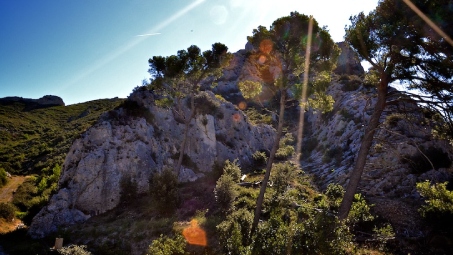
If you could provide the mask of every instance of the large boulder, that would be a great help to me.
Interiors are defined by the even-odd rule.
[[[104,114],[100,121],[88,130],[78,139],[74,141],[65,160],[57,194],[52,197],[48,205],[40,211],[31,224],[29,232],[32,237],[38,238],[43,237],[61,227],[84,221],[93,215],[105,212],[115,207],[120,203],[121,193],[121,181],[125,179],[135,183],[140,194],[149,191],[149,179],[154,173],[159,172],[166,167],[172,167],[179,156],[183,134],[184,125],[177,121],[173,110],[157,107],[154,102],[154,97],[150,91],[137,91],[129,97],[128,102],[134,102],[125,107]],[[209,110],[204,109],[205,114],[198,114],[190,123],[185,160],[179,176],[181,182],[194,181],[210,172],[216,164],[223,164],[225,160],[238,159],[242,166],[252,164],[252,154],[258,150],[270,150],[276,133],[272,127],[265,125],[255,126],[249,123],[247,117],[231,103],[219,101],[212,92],[205,92],[200,100],[206,100],[205,105],[212,105]],[[185,111],[187,117],[191,112]]]

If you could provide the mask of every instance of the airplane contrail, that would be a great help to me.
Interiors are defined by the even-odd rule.
[[[152,33],[148,34],[144,34],[136,35],[136,37],[152,36],[156,35],[160,35],[162,33]]]

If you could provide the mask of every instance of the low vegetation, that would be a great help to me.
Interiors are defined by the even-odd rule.
[[[46,203],[50,196],[56,189],[64,159],[73,141],[96,122],[103,113],[116,107],[124,100],[118,99],[106,99],[66,106],[57,106],[35,109],[28,108],[26,104],[18,102],[7,104],[0,104],[0,188],[8,182],[8,174],[25,176],[30,175],[15,191],[11,202],[7,202],[9,208],[16,208],[15,216],[21,219],[28,225],[32,218]]]

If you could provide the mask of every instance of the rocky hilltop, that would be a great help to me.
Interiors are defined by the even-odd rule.
[[[84,221],[91,216],[111,209],[118,205],[120,197],[120,182],[122,178],[128,178],[136,182],[140,192],[148,191],[148,179],[152,174],[172,165],[180,148],[183,126],[169,109],[156,107],[153,92],[136,90],[129,98],[138,108],[133,110],[123,107],[105,114],[100,121],[74,142],[66,158],[59,184],[59,191],[51,199],[49,204],[35,218],[30,228],[30,234],[35,237],[42,237],[62,226]],[[416,103],[394,89],[390,92],[389,103],[381,120],[382,124],[375,137],[373,149],[369,156],[359,190],[376,205],[376,212],[391,222],[398,234],[413,237],[419,235],[418,218],[419,214],[413,204],[421,201],[415,189],[416,182],[427,180],[443,181],[451,179],[451,146],[444,141],[436,139],[432,134],[432,126]],[[344,43],[339,43],[342,53],[327,93],[335,99],[333,112],[323,114],[309,110],[305,116],[304,138],[302,146],[302,164],[304,171],[312,174],[321,190],[331,183],[346,185],[367,123],[372,113],[375,100],[375,88],[364,81],[364,70],[354,52]],[[180,181],[193,181],[211,170],[215,164],[238,158],[241,165],[251,164],[251,155],[258,150],[270,150],[275,132],[269,125],[255,126],[249,123],[247,116],[233,104],[216,99],[213,92],[236,104],[245,101],[238,89],[237,85],[240,80],[253,80],[265,83],[269,77],[259,71],[259,64],[246,57],[254,49],[249,44],[245,49],[235,53],[230,65],[224,69],[224,74],[212,92],[204,92],[204,99],[217,104],[211,114],[199,115],[192,121],[186,153],[191,162],[186,162],[180,174]],[[273,101],[273,91],[265,89],[255,101],[264,105]],[[295,107],[289,111],[289,122],[296,123],[299,109]],[[289,127],[288,131],[296,133],[297,127]],[[204,83],[206,90],[212,82],[208,80]]]
[[[47,95],[37,99],[33,99],[18,97],[8,97],[0,98],[0,104],[5,104],[3,105],[12,104],[16,102],[22,103],[26,105],[25,110],[30,110],[48,107],[55,106],[65,106],[65,104],[61,97],[51,95]]]
[[[49,204],[34,218],[29,233],[34,237],[42,237],[54,231],[59,227],[85,221],[90,216],[105,212],[117,206],[120,201],[120,182],[124,177],[136,183],[139,192],[148,192],[150,176],[166,167],[172,167],[179,154],[184,125],[178,122],[171,109],[157,107],[154,102],[154,95],[149,91],[136,91],[130,96],[126,105],[106,114],[80,138],[76,139],[67,155],[59,182],[59,192],[51,197]],[[251,164],[252,154],[258,150],[270,150],[274,137],[274,130],[268,125],[255,126],[249,123],[247,116],[231,103],[221,101],[211,92],[205,92],[202,99],[214,104],[212,114],[200,115],[193,119],[190,127],[186,152],[188,160],[184,162],[178,179],[183,182],[193,181],[211,171],[216,164],[222,164],[226,160],[238,159],[241,165]]]

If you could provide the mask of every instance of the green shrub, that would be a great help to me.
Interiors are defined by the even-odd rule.
[[[292,146],[292,144],[294,141],[294,139],[291,133],[286,133],[285,136],[280,139],[279,143],[279,147],[275,155],[275,158],[278,159],[282,160],[286,159],[294,154],[295,152],[294,146]]]
[[[226,254],[239,255],[244,254],[248,248],[247,245],[253,219],[253,214],[249,211],[245,209],[240,209],[228,215],[225,220],[216,226],[220,245]]]
[[[350,224],[354,226],[355,225],[362,222],[373,221],[375,216],[371,215],[370,210],[373,205],[368,205],[366,201],[362,195],[360,194],[355,194],[353,202],[349,213],[347,219]]]
[[[432,147],[426,148],[420,148],[421,152],[419,151],[413,155],[409,156],[405,156],[401,159],[402,163],[407,163],[414,174],[420,174],[428,171],[432,169],[446,168],[450,167],[452,162],[447,153],[442,150],[442,149],[430,146]]]
[[[292,248],[291,244],[293,240],[293,236],[292,235],[294,230],[290,230],[290,227],[282,220],[281,215],[277,214],[272,214],[269,220],[259,224],[256,235],[253,241],[253,254],[271,254],[280,255],[288,254],[288,248]],[[297,252],[297,250],[293,250],[293,252]]]
[[[186,245],[186,241],[182,235],[177,235],[172,238],[166,236],[160,235],[160,237],[154,240],[153,241],[149,247],[148,250],[147,254],[150,255],[184,255],[188,254],[185,250]]]
[[[194,101],[197,114],[207,115],[205,114],[213,115],[215,114],[220,106],[220,102],[216,99],[211,97],[207,92],[202,91],[194,97]],[[188,100],[189,104],[190,100]]]
[[[422,216],[426,216],[428,214],[437,214],[435,213],[444,214],[453,214],[453,191],[447,190],[448,182],[441,183],[437,183],[432,186],[429,181],[424,181],[426,182],[421,182],[416,184],[416,188],[420,195],[425,198],[425,203],[420,210]]]
[[[388,126],[392,128],[398,127],[397,126],[399,121],[406,119],[406,117],[402,114],[398,113],[394,113],[387,116],[385,121],[384,123]]]
[[[237,189],[237,185],[232,176],[227,174],[224,174],[217,180],[216,185],[214,192],[216,201],[220,207],[223,212],[225,212],[229,211],[232,207],[234,201],[238,194]]]
[[[418,183],[416,185],[417,190],[425,200],[425,204],[418,210],[426,220],[428,225],[432,227],[434,231],[439,232],[445,233],[449,235],[453,235],[453,191],[448,190],[447,187],[448,183],[446,182],[442,183],[430,184],[429,181]]]
[[[358,89],[362,83],[361,79],[357,76],[356,75],[352,75],[347,78],[349,79],[341,80],[341,81],[343,84],[342,88],[344,92],[345,91],[354,91]]]
[[[330,202],[330,209],[333,210],[337,210],[339,207],[342,201],[345,191],[343,187],[341,185],[337,184],[330,183],[327,187],[325,194]]]
[[[242,94],[245,99],[249,99],[253,98],[257,96],[261,93],[262,89],[262,84],[259,82],[248,80],[244,81],[242,81],[238,83],[238,87]]]
[[[32,199],[38,195],[38,190],[35,184],[35,179],[31,178],[29,178],[20,185],[17,189],[13,196],[13,198],[12,203],[16,206],[17,206],[19,210],[24,211],[26,211],[31,208],[34,204]]]
[[[17,210],[13,204],[9,203],[0,203],[0,218],[2,218],[6,220],[7,221],[11,221],[14,219],[16,210]]]
[[[267,157],[265,152],[263,151],[256,151],[252,156],[254,160],[254,163],[258,166],[262,166],[266,164],[268,157]]]
[[[340,165],[341,162],[343,158],[343,150],[339,147],[335,147],[335,146],[333,147],[328,149],[324,154],[322,159],[324,163],[329,163],[333,160],[335,161],[335,165],[337,166]]]
[[[375,227],[373,230],[373,235],[375,239],[379,242],[378,245],[380,250],[384,250],[386,244],[389,240],[394,239],[395,235],[393,228],[390,224],[389,225],[388,223],[383,226],[379,228]]]
[[[61,248],[63,249],[58,250],[58,253],[62,255],[91,255],[92,253],[87,250],[87,246],[85,245],[75,245],[71,244],[71,245]]]
[[[2,187],[6,185],[8,181],[7,172],[3,169],[5,168],[0,168],[0,187]]]
[[[269,112],[259,111],[257,109],[253,108],[248,108],[248,109],[244,111],[248,118],[251,123],[255,125],[262,124],[266,124],[271,125],[272,123],[272,117]]]
[[[273,183],[273,187],[276,192],[276,194],[283,194],[287,188],[290,183],[296,179],[297,179],[297,175],[301,172],[299,168],[295,165],[288,161],[284,163],[278,163],[273,165],[271,173]]]
[[[379,73],[375,70],[370,70],[370,71],[365,73],[364,84],[365,87],[368,88],[376,88],[380,81]]]
[[[150,181],[150,192],[153,199],[156,203],[159,210],[165,212],[171,212],[177,207],[178,203],[178,180],[176,175],[169,169],[165,169],[160,173],[155,173],[152,177]]]
[[[238,159],[235,159],[232,163],[230,160],[226,160],[223,169],[223,174],[231,176],[234,182],[239,182],[241,177],[241,169],[238,163]]]
[[[124,108],[129,116],[131,116],[139,118],[144,118],[147,122],[149,124],[153,124],[154,119],[154,115],[145,107],[140,105],[135,101],[129,100],[129,99],[124,101],[120,107]]]

